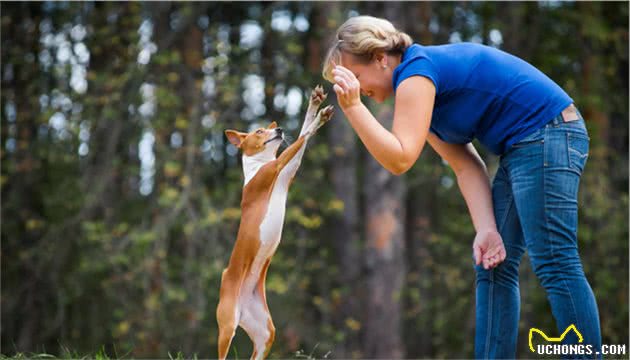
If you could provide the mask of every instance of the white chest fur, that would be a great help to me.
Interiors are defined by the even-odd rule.
[[[278,176],[273,187],[266,212],[259,227],[260,234],[259,238],[260,240],[259,249],[251,268],[250,272],[245,280],[245,287],[253,289],[257,283],[264,265],[274,254],[280,242],[283,226],[286,208],[286,202],[290,183],[300,164],[306,143],[283,169]],[[244,166],[246,177],[246,183],[250,180],[261,167],[260,162],[252,161],[255,159],[246,159],[244,155]]]
[[[260,232],[260,242],[258,252],[251,267],[251,271],[247,276],[245,283],[251,286],[255,286],[259,278],[263,267],[266,261],[273,256],[280,242],[281,238],[286,208],[286,202],[288,191],[288,183],[279,177],[276,182],[272,191],[266,213],[259,228]]]

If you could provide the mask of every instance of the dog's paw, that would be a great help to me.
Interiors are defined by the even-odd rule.
[[[322,104],[325,99],[326,99],[327,95],[324,91],[322,86],[321,85],[317,85],[313,91],[312,91],[310,99],[310,103],[315,106],[318,106]]]
[[[330,120],[331,119],[334,112],[334,106],[332,105],[328,105],[320,111],[321,115],[320,120],[320,122],[326,122]]]
[[[330,121],[334,112],[334,106],[332,105],[328,105],[320,111],[319,118],[320,120],[317,128],[319,129],[322,126],[329,121]]]

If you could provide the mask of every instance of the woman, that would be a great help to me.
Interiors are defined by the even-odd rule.
[[[480,358],[515,358],[520,308],[518,269],[521,257],[527,249],[535,274],[545,288],[560,335],[570,324],[575,324],[585,339],[582,344],[591,344],[595,352],[601,345],[598,309],[595,298],[583,271],[577,248],[577,193],[580,177],[588,154],[589,140],[583,120],[569,96],[554,82],[525,61],[496,49],[477,44],[464,43],[438,46],[414,45],[408,35],[399,31],[387,20],[366,16],[349,18],[337,31],[337,37],[324,62],[323,75],[333,86],[344,114],[372,156],[385,168],[396,175],[404,173],[415,163],[427,141],[453,169],[469,210],[476,232],[473,247],[476,275],[476,318],[475,357]],[[393,95],[395,99],[395,111],[391,133],[382,126],[362,103],[360,94],[381,102]],[[474,138],[500,157],[500,165],[491,189],[485,165],[471,143]],[[577,343],[577,335],[570,333],[563,343]]]

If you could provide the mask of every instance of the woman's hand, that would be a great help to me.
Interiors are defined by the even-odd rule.
[[[483,263],[483,268],[487,270],[495,267],[505,260],[506,254],[502,238],[497,231],[486,231],[477,233],[473,245],[473,250],[475,258],[475,263],[478,265]]]
[[[333,63],[334,67],[332,72],[334,77],[335,83],[333,88],[336,93],[339,104],[343,111],[356,105],[361,105],[360,92],[360,84],[358,80],[351,71],[344,67]]]

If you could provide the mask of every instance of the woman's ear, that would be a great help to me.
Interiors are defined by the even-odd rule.
[[[388,58],[385,52],[378,52],[376,54],[375,52],[374,58],[379,66],[379,67],[383,68],[387,68],[388,64]]]

